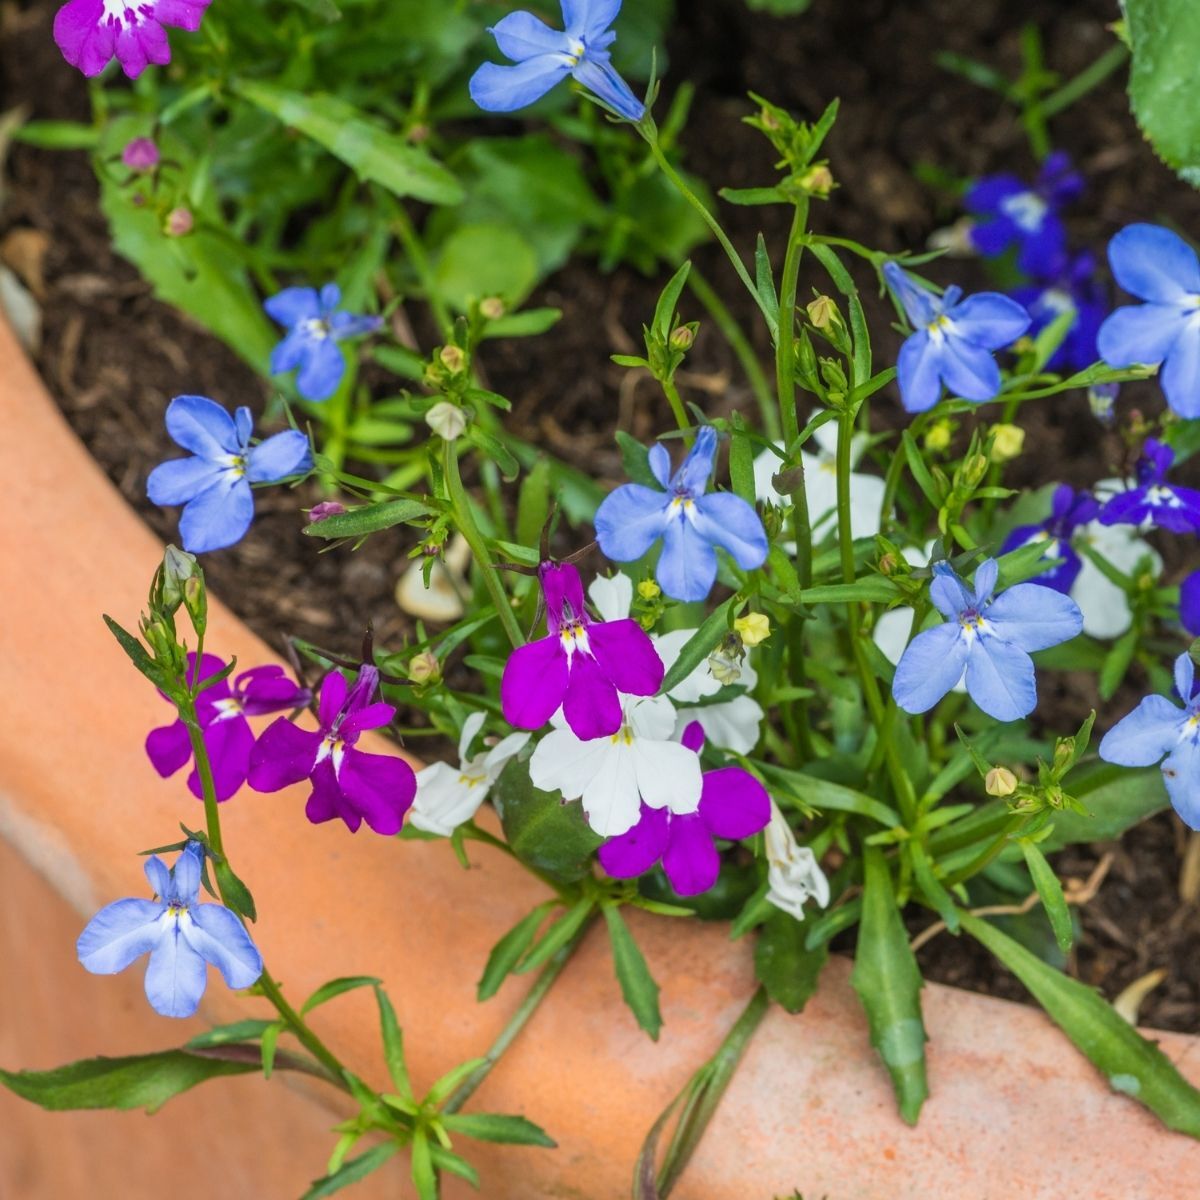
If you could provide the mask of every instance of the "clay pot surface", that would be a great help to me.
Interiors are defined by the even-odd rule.
[[[146,894],[137,850],[176,839],[180,820],[199,823],[201,810],[179,778],[160,780],[141,749],[145,734],[171,711],[129,664],[99,618],[102,611],[133,628],[162,548],[89,458],[0,321],[0,469],[8,501],[0,564],[0,833],[26,865],[0,856],[0,1065],[41,1069],[86,1055],[136,1053],[181,1044],[198,1026],[159,1018],[141,1003],[138,967],[118,979],[92,978],[75,963],[72,943],[85,917],[111,898]],[[1113,1091],[1038,1010],[931,984],[924,991],[932,1096],[915,1131],[901,1124],[843,961],[832,961],[807,1011],[795,1018],[773,1008],[760,1027],[703,1143],[674,1195],[679,1200],[741,1200],[800,1192],[809,1200],[922,1200],[929,1196],[1192,1200],[1200,1177],[1200,1147]],[[545,895],[543,886],[504,856],[473,845],[471,871],[460,870],[446,844],[397,841],[306,822],[303,788],[268,796],[244,791],[222,807],[226,847],[262,913],[254,936],[294,1002],[336,975],[373,974],[385,980],[401,1021],[417,1089],[489,1046],[529,984],[511,979],[491,1002],[477,1004],[474,989],[492,944]],[[468,1107],[477,1111],[523,1112],[559,1140],[557,1152],[462,1142],[490,1200],[615,1200],[629,1195],[634,1159],[653,1121],[734,1022],[753,989],[749,942],[730,943],[726,928],[632,915],[629,921],[661,986],[665,1028],[657,1046],[640,1032],[620,1000],[603,931],[591,934],[531,1023]],[[338,1112],[278,1078],[214,1081],[175,1101],[147,1124],[140,1114],[44,1114],[0,1089],[0,1195],[49,1200],[79,1193],[150,1200],[166,1182],[180,1200],[213,1194],[290,1197],[321,1172]],[[377,1021],[369,990],[318,1009],[313,1024],[351,1065],[382,1085]],[[249,667],[275,656],[219,603],[212,610],[207,648]],[[267,1006],[230,996],[213,972],[202,1015],[215,1022],[257,1014]],[[1197,1039],[1155,1034],[1191,1081],[1200,1083]],[[358,1195],[408,1194],[399,1160]],[[477,1194],[452,1179],[446,1197]]]

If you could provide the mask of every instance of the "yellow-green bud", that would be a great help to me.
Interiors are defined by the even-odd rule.
[[[503,300],[498,297],[489,297],[480,302],[480,312],[486,319],[494,321],[499,319],[505,315],[506,307]]]
[[[799,183],[804,191],[821,198],[827,197],[833,188],[835,182],[831,172],[827,166],[822,164],[813,166],[800,178]]]
[[[841,316],[835,301],[827,295],[819,295],[806,306],[806,311],[811,324],[818,329],[825,330],[836,324],[842,324]]]
[[[425,417],[426,422],[432,430],[446,441],[453,441],[462,435],[467,426],[467,419],[464,410],[449,401],[440,401],[429,410]]]
[[[644,580],[638,583],[637,588],[638,595],[645,601],[651,601],[657,599],[661,594],[661,588],[654,580]]]
[[[1014,424],[998,424],[992,428],[991,459],[992,463],[1004,463],[1016,458],[1022,453],[1026,432]]]
[[[963,476],[968,485],[975,486],[982,482],[986,476],[989,466],[988,458],[982,454],[975,454],[963,462]]]
[[[1011,795],[1017,790],[1018,780],[1014,773],[1007,768],[998,766],[992,768],[987,774],[985,780],[985,791],[990,795],[996,797],[1006,797]]]
[[[430,651],[423,651],[413,656],[408,665],[408,677],[413,683],[420,684],[436,683],[441,677],[441,666],[436,656]]]
[[[694,329],[688,325],[683,325],[676,328],[670,335],[670,345],[672,349],[682,351],[690,349],[694,342]]]
[[[924,445],[928,451],[940,453],[946,451],[950,446],[953,434],[953,428],[948,420],[942,419],[933,424],[926,432],[924,436]]]
[[[761,613],[750,613],[734,620],[734,629],[740,636],[744,645],[752,648],[764,641],[770,636],[770,623],[768,617]]]
[[[464,369],[466,362],[465,354],[460,347],[452,344],[442,346],[438,353],[438,357],[445,368],[452,374],[458,374]]]

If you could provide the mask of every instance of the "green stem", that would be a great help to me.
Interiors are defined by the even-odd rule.
[[[1129,57],[1129,48],[1119,41],[1088,67],[1040,102],[1041,114],[1048,119],[1063,111],[1099,85],[1126,62]]]
[[[521,647],[525,640],[498,573],[493,564],[486,542],[475,521],[470,502],[462,483],[456,447],[452,441],[446,441],[444,461],[447,485],[456,525],[466,540],[491,596],[499,619],[513,647]]]
[[[431,268],[421,240],[407,212],[401,203],[391,203],[389,207],[393,217],[393,226],[402,243],[424,291],[426,300],[438,326],[442,338],[447,340],[453,335],[454,321],[438,293]]]
[[[686,433],[692,428],[686,410],[679,393],[672,379],[663,377],[660,381],[661,386],[670,406],[678,428]]]

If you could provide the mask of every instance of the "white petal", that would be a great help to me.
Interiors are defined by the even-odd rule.
[[[631,745],[619,734],[612,738],[595,739],[606,744],[598,759],[599,769],[582,793],[582,803],[590,827],[602,837],[614,837],[625,833],[637,823],[640,813],[640,802],[634,749],[636,742]]]
[[[673,813],[681,815],[694,812],[698,809],[703,785],[699,755],[678,743],[670,742],[654,742],[636,738],[632,748],[636,774],[636,783],[642,799],[650,806],[656,808],[667,808]]]
[[[470,598],[470,589],[463,581],[456,579],[439,561],[433,564],[430,574],[430,587],[425,587],[422,562],[418,560],[405,571],[396,587],[395,595],[396,603],[403,611],[420,619],[441,623],[450,623],[461,618],[465,610],[464,601]]]
[[[760,503],[768,503],[781,508],[786,500],[774,487],[772,483],[773,476],[783,469],[784,464],[780,456],[769,450],[763,450],[754,458],[753,469],[756,498]]]
[[[463,723],[458,748],[460,762],[464,764],[467,760],[471,744],[485,722],[485,713],[477,711],[470,714]]]
[[[569,729],[555,729],[541,739],[529,762],[530,778],[535,787],[548,791],[560,790],[565,799],[579,798],[587,787],[604,768],[606,756],[615,749],[612,738],[602,738],[587,742],[580,741]]]
[[[721,684],[712,673],[704,659],[688,676],[671,690],[669,695],[675,703],[694,703],[703,697],[713,695],[720,690]],[[671,669],[685,645],[695,633],[695,629],[674,631],[655,637],[654,644],[667,672]]]
[[[625,706],[626,720],[636,738],[654,741],[669,741],[675,728],[675,706],[665,696],[641,698],[627,698]]]
[[[675,738],[679,738],[688,723],[698,720],[704,731],[706,740],[716,746],[741,754],[749,754],[758,742],[760,727],[765,715],[760,705],[750,695],[744,695],[727,702],[690,709],[682,709],[677,715]]]
[[[462,781],[462,772],[447,763],[436,763],[417,772],[417,794],[408,818],[411,824],[424,831],[448,837],[456,827],[473,817],[487,794],[487,787],[480,785],[472,787]]]
[[[629,576],[619,572],[612,577],[596,576],[588,588],[588,595],[600,616],[602,621],[607,622],[628,618],[631,612],[633,593],[633,584]]]
[[[1070,593],[1083,614],[1083,631],[1090,636],[1101,639],[1117,638],[1129,628],[1132,620],[1127,597],[1122,589],[1111,581],[1085,556],[1081,555],[1082,567]],[[1143,557],[1150,557],[1156,576],[1162,569],[1162,558],[1128,526],[1106,526],[1092,521],[1081,533],[1090,546],[1113,566],[1124,573],[1130,573]]]
[[[528,742],[532,735],[524,731],[508,735],[479,760],[474,760],[485,772],[490,784],[497,778],[509,760],[520,752]]]

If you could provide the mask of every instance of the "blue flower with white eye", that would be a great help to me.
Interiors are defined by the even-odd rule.
[[[239,407],[233,417],[220,405],[206,397],[187,395],[173,398],[166,411],[166,428],[172,439],[192,456],[163,462],[149,474],[146,491],[151,502],[163,506],[184,505],[179,527],[185,550],[198,554],[234,545],[244,536],[254,516],[253,483],[273,483],[307,472],[313,465],[307,436],[295,430],[283,431],[252,446],[253,420],[249,408]]]
[[[152,1008],[162,1016],[183,1018],[193,1016],[206,989],[208,964],[217,967],[229,988],[250,988],[263,973],[263,959],[237,916],[222,904],[197,902],[205,852],[199,842],[189,842],[170,871],[158,856],[149,857],[144,870],[156,897],[153,901],[131,898],[111,902],[94,915],[78,938],[77,953],[81,963],[90,973],[112,975],[122,971],[147,952],[150,956],[145,977],[145,992]]]
[[[1194,665],[1188,653],[1176,658],[1174,669],[1175,687],[1184,707],[1159,694],[1146,697],[1105,735],[1099,747],[1099,756],[1107,762],[1130,767],[1146,767],[1160,762],[1165,784],[1173,806],[1184,822],[1193,830],[1200,830],[1200,697],[1194,694]]]
[[[941,397],[943,382],[949,391],[969,401],[982,402],[995,398],[1001,390],[1001,374],[992,354],[1009,345],[1028,330],[1031,317],[1021,305],[1000,293],[981,293],[962,299],[962,289],[953,285],[940,297],[892,261],[883,266],[885,279],[902,306],[916,331],[903,342],[897,364],[897,376],[904,408],[913,414],[931,409]]]
[[[336,284],[329,283],[318,292],[311,287],[290,287],[266,300],[263,307],[271,318],[290,331],[271,353],[270,373],[280,374],[299,367],[295,386],[301,395],[312,402],[326,400],[336,392],[345,371],[345,361],[338,342],[378,330],[383,320],[378,316],[356,315],[340,310],[341,292]]]
[[[480,108],[492,112],[511,112],[534,103],[569,74],[627,120],[638,122],[646,110],[612,66],[608,50],[617,36],[611,28],[621,9],[621,0],[561,0],[564,31],[554,30],[534,15],[523,11],[511,12],[490,29],[501,52],[516,64],[508,66],[485,62],[473,75],[468,86],[471,97]]]
[[[703,601],[715,582],[717,570],[715,547],[724,548],[743,571],[760,567],[766,559],[769,544],[761,521],[751,504],[730,492],[705,493],[717,448],[717,431],[708,425],[699,430],[695,443],[676,472],[671,476],[669,452],[659,443],[649,451],[649,465],[662,490],[634,483],[620,486],[600,504],[594,521],[600,550],[617,563],[641,559],[661,537],[664,545],[656,567],[656,579],[667,596],[683,601]]]
[[[1152,438],[1147,440],[1136,467],[1136,482],[1134,487],[1111,494],[1100,513],[1099,520],[1106,525],[1128,524],[1138,526],[1151,525],[1179,534],[1200,534],[1200,491],[1168,483],[1166,477],[1174,461],[1174,451],[1167,445]]]
[[[917,635],[906,649],[895,671],[892,694],[901,710],[914,714],[930,710],[964,677],[968,693],[982,711],[1000,721],[1012,721],[1030,714],[1037,704],[1035,669],[1029,654],[1068,641],[1082,630],[1082,615],[1074,601],[1052,588],[1030,583],[1016,584],[998,597],[994,595],[998,574],[997,561],[988,558],[976,569],[974,590],[969,589],[946,561],[935,564],[930,598],[947,621]]]
[[[1171,409],[1185,418],[1200,418],[1200,262],[1194,249],[1173,231],[1160,226],[1138,223],[1122,228],[1109,243],[1108,254],[1113,273],[1121,287],[1146,303],[1120,307],[1103,322],[1097,339],[1101,357],[1109,366],[1124,367],[1136,364],[1161,364],[1159,380]]]
[[[1078,197],[1083,187],[1082,177],[1072,169],[1069,157],[1063,152],[1054,152],[1047,157],[1034,184],[1028,185],[1014,175],[1000,174],[979,179],[966,193],[963,204],[977,219],[971,229],[970,238],[975,248],[986,257],[998,256],[1014,245],[1018,248],[1017,262],[1022,270],[1037,277],[1049,277],[1057,274],[1064,264],[1066,253],[1066,233],[1059,214],[1060,209]]]
[[[1096,265],[1093,256],[1085,250],[1067,261],[1061,271],[1039,283],[1013,290],[1012,298],[1027,310],[1032,320],[1028,335],[1035,337],[1065,313],[1074,312],[1075,318],[1068,332],[1046,364],[1048,370],[1082,371],[1098,360],[1097,338],[1100,327],[1108,313],[1106,293],[1096,277]]]

